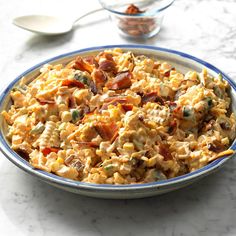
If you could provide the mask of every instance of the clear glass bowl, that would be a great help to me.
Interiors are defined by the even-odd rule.
[[[100,4],[107,10],[109,11],[112,20],[118,29],[120,33],[124,36],[132,38],[149,38],[155,35],[160,31],[162,23],[165,10],[169,8],[173,4],[174,0],[141,0],[137,1],[125,0],[99,0]],[[133,4],[141,10],[141,12],[136,14],[130,14],[126,13],[127,8],[132,4]]]

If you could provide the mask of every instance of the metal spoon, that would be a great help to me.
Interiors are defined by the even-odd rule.
[[[91,14],[104,10],[105,9],[101,8],[99,9],[93,10],[85,14],[74,20],[71,20],[65,19],[61,17],[52,16],[40,15],[27,15],[18,17],[14,19],[13,20],[13,24],[21,28],[38,34],[47,35],[54,35],[63,34],[68,32],[72,30],[74,24],[83,18]]]

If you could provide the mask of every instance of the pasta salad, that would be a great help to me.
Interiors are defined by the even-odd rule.
[[[135,55],[131,52],[117,48],[101,52],[94,56],[83,57],[79,56],[66,65],[59,64],[55,65],[46,64],[40,70],[40,74],[27,85],[24,78],[11,92],[11,98],[13,102],[9,110],[1,112],[9,127],[7,137],[11,144],[12,149],[28,160],[33,167],[70,179],[99,184],[123,184],[144,183],[167,179],[186,174],[202,167],[221,156],[230,155],[234,151],[227,149],[235,138],[236,125],[235,115],[230,112],[230,98],[228,94],[229,85],[220,74],[215,77],[210,76],[205,68],[200,74],[193,70],[183,74],[170,64],[144,55]]]

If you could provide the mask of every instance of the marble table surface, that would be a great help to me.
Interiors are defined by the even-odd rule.
[[[107,200],[87,198],[60,190],[43,183],[20,170],[0,154],[0,235],[35,236],[55,236],[62,235],[66,236],[79,235],[84,236],[101,235],[124,236],[149,235],[174,236],[219,236],[224,235],[231,236],[236,235],[236,160],[229,161],[221,170],[186,188],[160,196],[145,199],[131,200]],[[157,36],[145,41],[129,41],[119,36],[115,31],[105,12],[94,15],[81,21],[73,32],[62,36],[49,37],[39,36],[19,29],[12,25],[11,21],[16,16],[24,14],[38,13],[62,15],[69,17],[74,17],[88,10],[98,6],[97,1],[55,0],[19,0],[0,0],[0,71],[1,78],[0,89],[19,74],[31,66],[48,58],[56,55],[86,47],[109,44],[134,43],[166,47],[186,52],[208,61],[224,71],[236,80],[236,0],[228,0],[177,0],[167,13],[162,30]]]

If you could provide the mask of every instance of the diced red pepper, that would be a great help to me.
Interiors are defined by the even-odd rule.
[[[133,77],[132,73],[130,71],[126,71],[124,72],[120,72],[114,79],[111,83],[107,84],[107,87],[112,90],[119,90],[129,88],[132,84],[131,80]]]
[[[49,148],[44,148],[42,151],[43,155],[46,156],[52,152],[58,153],[57,152],[61,149],[55,148],[51,148],[53,147]]]
[[[106,124],[108,123],[98,122],[100,123],[97,123],[94,127],[96,131],[104,140],[113,142],[118,136],[118,128],[116,124],[114,123],[110,123]]]

